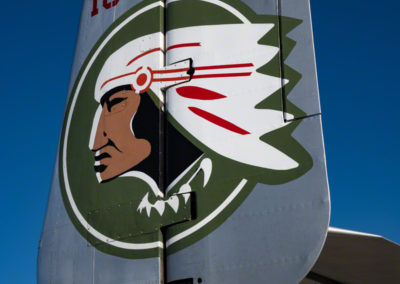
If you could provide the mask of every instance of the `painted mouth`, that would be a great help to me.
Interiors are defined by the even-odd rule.
[[[106,171],[104,170],[108,167],[105,165],[95,165],[94,167],[94,171],[100,173],[104,171]]]
[[[94,157],[95,163],[94,167],[94,171],[98,173],[102,173],[108,167],[105,165],[101,164],[101,160],[105,159],[106,158],[111,158],[111,155],[105,152],[106,153],[103,153]]]
[[[111,154],[110,156],[109,154],[105,152],[106,153],[103,153],[99,155],[94,157],[95,161],[100,161],[105,158],[111,158]]]

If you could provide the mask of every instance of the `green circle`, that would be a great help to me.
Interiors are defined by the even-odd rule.
[[[131,9],[109,27],[93,48],[82,67],[76,81],[69,100],[65,117],[59,154],[61,158],[59,164],[60,182],[63,199],[68,213],[73,223],[84,238],[101,251],[114,255],[130,258],[160,257],[160,248],[130,250],[116,246],[114,242],[147,244],[161,241],[159,219],[145,218],[137,210],[140,201],[150,189],[146,183],[136,178],[118,178],[106,183],[99,183],[93,170],[94,160],[93,154],[88,147],[93,120],[98,104],[94,99],[95,83],[102,67],[111,54],[127,43],[140,37],[160,31],[164,24],[162,15],[164,8],[157,6],[132,19],[121,27],[99,51],[99,48],[113,31],[137,11],[156,1],[144,1]],[[308,153],[290,136],[300,122],[293,123],[283,131],[266,137],[271,144],[281,144],[282,138],[288,141],[282,150],[290,154],[301,166],[294,171],[273,171],[245,165],[223,157],[203,145],[194,137],[179,125],[173,118],[169,117],[170,122],[190,141],[205,153],[203,157],[213,160],[213,175],[206,189],[202,188],[202,175],[197,176],[191,184],[196,194],[196,203],[201,205],[196,208],[196,219],[170,227],[166,235],[167,240],[194,226],[203,220],[221,204],[245,178],[247,182],[244,187],[227,207],[209,223],[189,236],[171,245],[168,253],[173,253],[196,242],[217,228],[237,209],[258,182],[270,184],[281,184],[301,176],[312,167],[312,161]],[[216,5],[204,1],[185,0],[170,3],[168,9],[171,21],[167,19],[166,30],[203,25],[212,25],[240,23],[239,19],[231,13]],[[240,1],[229,1],[230,5],[242,12],[252,22],[278,22],[277,17],[257,15]],[[90,226],[86,226],[77,218],[67,192],[68,188],[79,212]],[[193,167],[175,186],[171,191],[172,195],[194,171]],[[95,237],[89,227],[109,238],[108,242]],[[91,59],[95,59],[87,72],[85,72]],[[67,150],[66,161],[63,151],[65,145]],[[68,118],[70,117],[70,125],[67,133]],[[276,28],[272,33],[276,36],[278,32]],[[68,181],[65,180],[64,169],[67,174]]]

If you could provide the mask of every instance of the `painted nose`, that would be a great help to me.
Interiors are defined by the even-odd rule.
[[[108,143],[108,138],[107,133],[105,129],[105,127],[104,114],[103,116],[104,111],[103,111],[98,122],[96,133],[93,145],[91,150],[94,151],[98,151]]]

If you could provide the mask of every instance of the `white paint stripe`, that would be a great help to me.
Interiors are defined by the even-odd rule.
[[[212,220],[222,212],[234,199],[241,191],[244,187],[246,185],[247,181],[246,179],[242,179],[241,181],[231,194],[228,197],[220,206],[209,215],[200,222],[187,230],[180,233],[167,240],[166,245],[167,248],[171,245],[184,238],[200,229]]]
[[[197,159],[186,169],[168,186],[166,192],[167,193],[184,177],[193,167],[193,166],[205,155],[203,154]]]
[[[98,128],[98,124],[102,111],[102,107],[100,104],[96,111],[93,121],[90,137],[89,144],[89,148],[90,150],[93,149],[96,136],[97,128]]]
[[[245,17],[245,16],[235,9],[229,5],[221,1],[217,0],[203,0],[201,1],[212,3],[217,5],[227,10],[233,14],[240,19],[243,23],[248,24],[252,23]]]
[[[163,243],[159,241],[158,242],[144,243],[131,243],[116,241],[102,234],[92,227],[85,219],[80,212],[73,198],[70,188],[68,177],[66,161],[67,153],[67,143],[73,110],[74,110],[78,95],[85,79],[92,65],[99,54],[104,47],[109,41],[119,30],[133,19],[145,12],[157,7],[164,7],[164,3],[160,1],[149,5],[141,9],[126,19],[111,32],[101,44],[93,55],[84,71],[78,84],[72,100],[71,106],[68,115],[63,148],[63,172],[67,196],[73,211],[79,221],[93,236],[102,241],[119,248],[135,250],[156,248],[158,247],[163,248]]]

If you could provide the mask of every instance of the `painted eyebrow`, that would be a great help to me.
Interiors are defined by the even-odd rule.
[[[109,98],[106,102],[108,111],[111,111],[111,109],[113,106],[118,104],[127,99],[127,97],[115,97],[117,98],[111,99]]]
[[[125,85],[123,86],[117,87],[113,89],[110,90],[103,95],[100,100],[100,103],[103,107],[105,102],[113,95],[119,92],[124,90],[131,91],[132,89],[133,88],[129,85]]]

